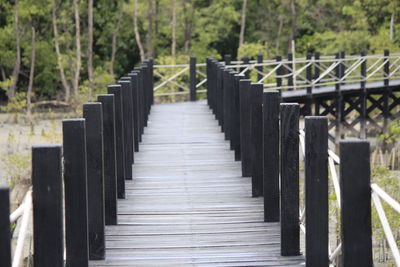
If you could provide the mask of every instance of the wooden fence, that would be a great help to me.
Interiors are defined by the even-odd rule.
[[[370,159],[370,146],[367,140],[342,140],[339,144],[340,157],[328,148],[328,120],[326,116],[305,116],[304,130],[299,130],[300,105],[296,103],[281,103],[281,94],[277,91],[263,91],[263,85],[259,83],[252,83],[242,72],[233,70],[211,58],[207,58],[207,78],[208,102],[235,154],[235,159],[242,162],[242,176],[250,176],[252,180],[252,197],[264,196],[264,222],[280,222],[281,230],[281,254],[287,256],[300,255],[300,231],[305,232],[305,244],[306,266],[324,266],[335,265],[340,261],[345,266],[373,266],[371,220],[371,195],[395,261],[400,267],[400,257],[398,248],[380,202],[380,198],[396,211],[400,213],[400,205],[376,184],[371,184]],[[329,180],[332,180],[340,211],[341,241],[333,251],[329,244],[329,229],[328,188]],[[304,154],[305,188],[305,209],[300,209],[299,200],[299,157],[301,147]],[[340,176],[335,173],[338,165]]]
[[[153,87],[153,59],[148,59],[125,76],[120,78],[117,84],[108,86],[108,94],[99,95],[97,102],[85,103],[83,107],[83,118],[67,119],[62,121],[63,145],[45,145],[32,147],[32,189],[23,205],[10,215],[9,206],[9,191],[7,187],[0,187],[0,265],[6,267],[10,266],[17,267],[22,263],[22,249],[28,224],[25,218],[30,211],[30,205],[33,204],[34,254],[33,258],[34,266],[88,266],[90,260],[105,260],[105,225],[117,225],[117,199],[125,199],[125,179],[132,179],[132,164],[134,164],[134,151],[139,151],[139,145],[154,100]],[[10,221],[14,222],[21,215],[23,221],[13,259],[11,258],[10,237]],[[32,201],[29,197],[32,192]]]

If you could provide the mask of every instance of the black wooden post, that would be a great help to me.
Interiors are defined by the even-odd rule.
[[[275,73],[276,73],[276,85],[277,87],[281,87],[282,85],[282,78],[280,77],[282,74],[282,67],[278,67]],[[280,64],[282,60],[282,58],[279,54],[278,56],[277,54],[276,59],[277,64]]]
[[[85,119],[79,118],[77,119],[66,119],[62,121],[63,131],[63,146],[64,168],[65,226],[66,254],[66,267],[79,266],[88,266],[89,255],[88,238],[88,225],[87,172],[86,130],[85,123]]]
[[[362,51],[361,53],[361,57],[365,59],[361,64],[361,73],[360,71],[361,80],[360,85],[361,89],[361,93],[360,97],[361,103],[360,102],[361,107],[360,122],[360,138],[366,139],[366,130],[367,110],[367,93],[365,85],[366,85],[366,80],[365,82],[366,76],[366,68],[367,64],[365,56],[366,56],[366,51]]]
[[[94,102],[92,103],[85,103],[83,106],[83,116],[86,120],[86,131],[87,153],[87,167],[88,189],[88,208],[89,230],[89,260],[101,260],[105,258],[104,208],[104,176],[103,139],[103,126],[102,107],[101,103]]]
[[[383,69],[384,67],[384,85],[386,88],[389,84],[389,80],[390,64],[389,55],[390,53],[388,49],[385,49],[384,52],[384,57],[385,63]]]
[[[137,123],[135,119],[134,112],[134,103],[135,103],[133,95],[134,93],[133,91],[132,78],[128,76],[124,76],[126,77],[121,77],[118,83],[121,84],[121,88],[127,87],[129,91],[127,92],[126,93],[126,97],[127,97],[131,98],[126,102],[128,102],[129,110],[129,117],[125,117],[125,119],[130,118],[131,129],[130,133],[131,137],[130,142],[131,147],[130,155],[132,162],[133,165],[134,161],[134,153],[136,149],[135,146],[135,124]],[[149,100],[150,102],[150,96],[148,96],[149,98],[148,102]],[[124,89],[122,89],[123,91],[124,93]],[[123,82],[122,84],[120,83]]]
[[[226,54],[225,56],[224,54],[224,59],[225,65],[230,65],[231,63],[231,55],[230,54]]]
[[[135,152],[139,152],[139,144],[141,141],[140,125],[142,124],[140,114],[140,110],[139,89],[139,71],[135,70],[128,74],[128,76],[132,78],[131,79],[133,99],[133,105],[134,127],[134,144]]]
[[[230,149],[233,150],[236,148],[234,138],[235,133],[234,132],[240,128],[235,129],[234,127],[236,118],[237,119],[239,119],[239,117],[234,117],[235,111],[236,113],[235,104],[235,79],[234,75],[238,73],[231,69],[229,69],[228,72],[228,80],[229,86],[228,85],[229,90],[228,92],[229,102],[228,100],[229,106],[229,117],[228,115],[229,123],[229,129],[228,138],[230,142]]]
[[[310,64],[306,69],[307,89],[306,87],[307,93],[307,101],[306,105],[305,114],[303,115],[307,116],[312,114],[313,95],[312,92],[312,64]],[[306,64],[312,60],[312,53],[307,53],[306,58],[306,59],[308,62]]]
[[[148,120],[149,111],[150,107],[149,99],[148,80],[147,74],[148,72],[148,66],[144,61],[141,65],[142,79],[143,92],[144,114],[144,126],[147,126]]]
[[[256,68],[258,72],[257,77],[257,81],[259,81],[263,78],[263,74],[261,73],[263,70],[263,66],[257,66]],[[262,62],[263,64],[263,56],[262,54],[258,54],[257,57],[257,63],[261,64]]]
[[[343,263],[343,267],[358,266],[373,266],[372,253],[371,208],[370,168],[370,149],[368,141],[362,140],[340,141],[340,177],[341,199],[341,232]]]
[[[320,75],[320,61],[319,63],[320,57],[320,52],[316,51],[314,54],[315,63],[314,64],[314,79],[318,79]],[[319,87],[319,85],[316,85],[316,87]],[[319,84],[319,82],[315,83],[318,84]]]
[[[247,65],[245,64],[250,64],[250,60],[249,57],[245,57],[242,59],[243,63],[243,64]],[[245,79],[250,79],[250,71],[249,69],[243,74],[245,75]]]
[[[241,126],[240,117],[240,106],[239,85],[239,80],[244,79],[244,75],[236,74],[234,74],[233,85],[233,108],[234,110],[232,114],[233,121],[232,128],[233,129],[232,134],[233,147],[235,151],[235,161],[239,161],[241,158],[241,154],[240,133]]]
[[[229,69],[223,69],[222,76],[223,74],[223,89],[222,87],[223,93],[223,106],[224,108],[223,113],[224,121],[223,130],[225,138],[225,140],[230,140],[230,127],[231,105],[231,101],[230,94],[232,89],[231,89]]]
[[[132,178],[132,165],[134,161],[134,157],[133,152],[134,151],[133,144],[133,127],[132,104],[132,100],[130,86],[130,82],[121,80],[117,82],[121,85],[121,89],[123,105],[124,130],[125,154],[125,178],[131,180]]]
[[[102,103],[103,121],[104,166],[104,190],[105,212],[105,225],[117,225],[117,190],[116,167],[116,150],[115,127],[115,103],[113,94],[104,94],[98,96],[98,101]]]
[[[153,105],[154,103],[154,66],[154,60],[153,58],[149,58],[149,84],[151,99],[150,104]]]
[[[10,214],[10,202],[9,189],[6,185],[1,185],[0,188],[0,249],[1,253],[0,254],[0,258],[1,266],[7,267],[11,267],[11,248],[10,244],[11,240],[11,233],[9,216]]]
[[[213,61],[213,65],[214,79],[215,79],[214,84],[214,91],[215,89],[214,95],[215,105],[214,103],[215,109],[215,116],[218,121],[218,124],[221,125],[220,116],[219,118],[220,108],[220,99],[221,99],[219,87],[220,83],[220,79],[221,79],[219,71],[219,67],[218,62]]]
[[[285,103],[280,105],[281,123],[280,133],[281,155],[280,161],[281,165],[281,247],[281,255],[286,256],[300,255],[299,232],[299,149],[299,104]]]
[[[390,63],[389,54],[389,50],[385,48],[384,53],[384,57],[385,63],[383,68],[384,72],[384,83],[383,104],[383,116],[384,118],[383,131],[386,131],[388,125],[388,121],[390,117],[389,103],[389,99],[391,94],[391,90],[389,86]]]
[[[263,184],[264,206],[264,222],[278,222],[280,215],[279,178],[279,112],[280,96],[279,92],[263,92],[263,151],[264,155],[263,162]]]
[[[341,90],[341,84],[340,80],[342,76],[340,75],[342,74],[341,65],[340,60],[341,62],[341,54],[340,52],[336,54],[336,58],[339,64],[337,66],[335,70],[336,81],[335,88],[336,93],[335,100],[335,143],[338,144],[341,137],[342,127],[341,123],[343,114],[342,113],[343,98]]]
[[[116,147],[116,161],[117,183],[117,192],[118,198],[122,199],[125,198],[125,155],[124,132],[123,105],[121,87],[120,85],[108,85],[108,93],[114,95],[115,107],[115,125]]]
[[[293,90],[293,79],[294,81],[293,76],[294,74],[293,69],[294,65],[293,60],[293,55],[292,53],[288,53],[288,59],[289,63],[288,63],[290,70],[291,68],[290,73],[290,75],[288,77],[288,86],[292,87],[287,90]]]
[[[320,61],[319,63],[320,57],[320,52],[316,51],[314,54],[314,61],[315,59],[314,68],[314,80],[318,79],[320,75]],[[314,99],[314,113],[315,115],[319,115],[320,113],[320,105],[319,101]],[[320,81],[317,81],[315,87],[318,88],[319,86]]]
[[[212,92],[211,91],[211,78],[210,67],[211,69],[210,63],[211,59],[212,58],[208,57],[206,59],[206,76],[207,80],[206,84],[207,92],[207,103],[208,105],[211,109],[212,111],[211,96]]]
[[[215,115],[214,96],[215,92],[214,88],[215,80],[215,72],[213,72],[214,68],[214,65],[213,60],[210,56],[208,59],[207,72],[207,96],[209,103],[209,104],[214,115]]]
[[[196,95],[196,86],[197,82],[196,75],[196,57],[192,56],[190,58],[190,101],[196,101],[197,96]]]
[[[328,237],[329,233],[328,228],[328,121],[326,117],[310,116],[312,117],[305,117],[305,208],[306,230],[306,266],[311,267],[318,267],[329,266],[328,243]]]
[[[252,83],[250,89],[251,121],[251,145],[252,183],[252,197],[258,197],[263,195],[263,124],[262,119],[263,113],[262,109],[263,97],[263,84],[259,83]]]
[[[251,81],[246,79],[239,81],[240,106],[240,142],[241,152],[242,166],[241,164],[242,170],[242,177],[251,177],[251,117],[250,94],[250,89]]]
[[[209,104],[211,108],[213,114],[216,115],[215,98],[215,88],[216,76],[214,62],[213,58],[210,57],[209,59],[209,63],[207,66],[207,95],[209,100]]]
[[[138,105],[137,84],[137,74],[136,72],[134,73],[130,73],[125,77],[121,77],[120,80],[125,80],[130,82],[130,86],[132,98],[132,118],[133,128],[133,142],[134,152],[138,152],[139,150],[139,135],[140,137],[139,130]]]
[[[146,59],[144,63],[148,66],[145,68],[146,84],[146,88],[148,93],[148,115],[150,114],[152,105],[152,99],[153,91],[151,87],[152,87],[152,83],[151,79],[152,76],[151,71],[152,73],[150,59]]]
[[[33,212],[34,250],[34,266],[45,266],[64,267],[64,240],[62,196],[62,177],[61,154],[61,145],[49,145],[47,146],[32,146],[32,190]]]
[[[143,72],[141,67],[136,67],[135,70],[138,74],[138,93],[139,103],[140,129],[140,134],[139,139],[141,142],[142,135],[144,132],[144,128],[147,122],[145,120],[145,106],[143,82]]]
[[[345,51],[341,51],[340,50],[339,55],[342,60],[340,66],[340,77],[343,78],[345,74],[345,65],[344,61],[345,57]],[[341,84],[345,84],[345,83],[343,80]]]
[[[218,105],[217,103],[218,109],[218,113],[217,111],[218,116],[217,117],[221,126],[221,131],[225,130],[224,129],[224,121],[223,112],[224,108],[223,85],[223,66],[218,63],[216,68],[217,70],[217,88],[218,94],[217,92],[217,97]]]

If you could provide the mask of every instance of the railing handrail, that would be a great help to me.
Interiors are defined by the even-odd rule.
[[[350,55],[346,57],[325,56],[311,57],[312,56],[296,58],[293,54],[290,58],[283,58],[278,61],[273,59],[262,60],[231,61],[226,64],[223,60],[218,63],[227,68],[237,71],[241,74],[246,74],[251,71],[255,71],[258,75],[257,82],[262,83],[265,89],[276,90],[292,90],[303,89],[312,90],[317,87],[332,86],[340,86],[344,84],[361,84],[367,82],[382,81],[397,78],[400,71],[400,53],[394,53],[386,55]],[[154,65],[155,70],[177,68],[180,72],[174,72],[167,76],[158,75],[161,79],[159,84],[154,88],[157,90],[169,84],[174,88],[179,88],[182,92],[163,92],[155,96],[183,95],[189,89],[175,80],[179,77],[188,74],[190,64],[163,65],[159,65]],[[360,69],[363,65],[367,66],[365,76],[354,72]],[[206,83],[206,76],[199,81],[194,88],[200,88]],[[201,68],[207,65],[204,63],[196,63],[194,68]],[[288,79],[288,84],[280,82],[279,85],[277,80]],[[342,68],[344,71],[337,76],[337,68]],[[312,72],[312,67],[318,72],[317,77]],[[277,83],[270,83],[271,79],[276,79]],[[388,73],[384,72],[387,67]],[[205,76],[196,71],[201,76]],[[309,72],[312,76],[307,76]]]
[[[30,188],[25,195],[22,203],[14,212],[10,214],[10,223],[14,223],[22,216],[18,235],[16,244],[13,255],[12,263],[12,267],[19,267],[22,261],[23,254],[23,250],[26,238],[28,226],[29,226],[30,216],[32,208],[32,192]]]

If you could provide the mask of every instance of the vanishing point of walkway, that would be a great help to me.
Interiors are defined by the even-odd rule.
[[[240,162],[234,162],[234,154],[229,148],[229,143],[225,141],[217,122],[204,101],[171,104],[153,105],[150,117],[139,152],[135,155],[134,180],[126,182],[126,198],[118,202],[118,226],[106,226],[106,261],[91,262],[91,266],[117,266],[121,267],[136,266],[293,266],[304,265],[304,257],[280,257],[280,228],[278,223],[263,223],[263,199],[251,197],[251,179],[241,177]]]

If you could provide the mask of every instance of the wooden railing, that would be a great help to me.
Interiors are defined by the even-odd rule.
[[[132,165],[134,161],[134,152],[139,150],[139,145],[154,100],[153,87],[153,59],[148,59],[125,76],[120,78],[117,84],[108,86],[108,94],[98,95],[98,102],[84,103],[83,108],[83,118],[69,119],[63,120],[63,145],[44,145],[32,147],[32,190],[28,192],[22,205],[10,215],[9,207],[9,188],[0,187],[0,266],[6,266],[20,267],[23,261],[22,254],[31,210],[33,206],[33,230],[34,234],[33,245],[33,258],[34,266],[89,266],[89,260],[105,260],[105,225],[117,225],[117,198],[125,198],[125,179],[132,179]],[[14,223],[22,215],[22,219],[17,244],[11,260],[10,223]]]
[[[387,83],[391,80],[400,80],[400,54],[396,53],[390,55],[389,50],[385,50],[383,55],[368,55],[363,51],[359,56],[351,55],[346,57],[344,52],[340,52],[333,56],[321,56],[319,52],[312,53],[308,53],[305,58],[296,58],[293,54],[289,53],[286,59],[279,55],[274,59],[264,60],[262,55],[258,55],[256,60],[250,60],[246,57],[239,61],[231,61],[230,55],[226,55],[223,62],[218,62],[228,68],[234,70],[255,82],[262,83],[265,89],[285,91],[304,89],[311,94],[314,88],[334,86],[337,89],[345,84],[360,84],[362,89],[367,82],[382,82]],[[190,64],[160,65],[154,65],[154,71],[157,81],[154,89],[157,97],[170,97],[178,95],[190,95],[189,100],[193,101],[193,97],[198,93],[202,93],[206,92],[205,86],[207,81],[206,72],[205,68],[207,64],[201,63],[196,63],[196,57],[190,57]]]
[[[330,150],[328,144],[328,119],[324,116],[305,116],[304,129],[299,129],[300,106],[296,103],[281,103],[280,93],[276,91],[263,91],[263,83],[253,83],[245,77],[245,73],[228,68],[210,57],[207,61],[208,95],[208,104],[215,115],[231,147],[235,152],[235,160],[241,161],[242,176],[252,178],[252,197],[264,196],[264,222],[280,222],[281,232],[281,255],[290,256],[300,255],[300,231],[305,233],[305,246],[306,266],[337,266],[339,254],[344,266],[372,266],[371,195],[395,262],[400,267],[399,251],[380,201],[381,199],[388,203],[396,212],[400,212],[400,204],[386,193],[376,184],[371,184],[370,159],[370,146],[367,140],[344,140],[339,143],[340,157]],[[341,240],[333,250],[329,244],[329,203],[328,189],[330,181],[334,189],[340,214]],[[303,153],[305,178],[305,207],[300,210],[300,176],[299,161],[300,149]],[[339,165],[339,175],[336,169]]]

